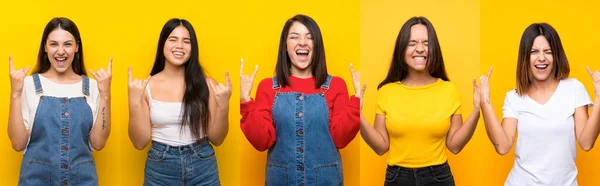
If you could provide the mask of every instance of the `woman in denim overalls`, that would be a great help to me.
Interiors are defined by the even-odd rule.
[[[54,18],[46,25],[43,35],[38,57],[38,65],[33,75],[25,77],[30,68],[15,70],[10,58],[11,96],[11,101],[8,131],[14,149],[24,153],[19,180],[19,185],[98,185],[98,179],[91,149],[100,150],[104,147],[110,131],[110,96],[111,64],[110,60],[107,72],[101,69],[95,73],[90,71],[96,80],[89,79],[85,74],[83,59],[83,46],[79,32],[75,24],[67,18]]]
[[[130,138],[135,148],[142,151],[151,140],[153,144],[148,152],[144,173],[144,185],[220,185],[219,177],[215,153],[212,144],[217,146],[222,144],[228,132],[228,109],[232,86],[227,75],[225,85],[216,83],[212,78],[206,77],[199,61],[198,41],[192,26],[187,20],[174,18],[170,20],[164,25],[159,38],[157,53],[150,77],[146,80],[132,79],[130,68],[129,75],[129,108],[130,112],[129,133]]]
[[[359,127],[360,97],[361,93],[357,92],[358,97],[352,96],[349,100],[346,85],[342,79],[327,74],[323,44],[319,28],[313,19],[304,15],[297,15],[287,21],[281,34],[279,53],[275,77],[265,79],[259,84],[255,101],[249,98],[257,68],[252,76],[241,75],[241,127],[248,140],[257,150],[262,151],[269,149],[267,157],[266,185],[343,185],[343,175],[341,158],[338,149],[345,147],[357,134]],[[355,85],[359,83],[358,73],[353,75]]]

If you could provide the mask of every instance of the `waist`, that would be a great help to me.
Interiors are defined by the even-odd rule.
[[[388,165],[388,169],[393,169],[398,171],[396,172],[405,173],[412,173],[410,174],[417,172],[439,172],[438,170],[444,169],[447,167],[449,167],[449,165],[446,160],[446,162],[442,163],[443,164],[429,166],[425,167],[413,168],[406,167],[394,165]]]
[[[170,145],[153,140],[151,149],[152,148],[162,151],[171,152],[178,152],[193,151],[194,149],[198,149],[203,147],[207,145],[209,145],[207,138],[203,138],[199,140],[190,144],[184,145]]]

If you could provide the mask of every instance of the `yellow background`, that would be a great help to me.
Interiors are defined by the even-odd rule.
[[[318,24],[322,32],[329,74],[341,77],[346,81],[350,95],[354,94],[349,68],[349,63],[353,63],[355,68],[359,69],[359,0],[340,0],[326,1],[310,0],[301,2],[289,1],[276,1],[276,7],[273,2],[253,1],[246,2],[242,5],[243,9],[241,17],[240,36],[242,52],[245,62],[245,74],[251,74],[255,65],[259,64],[259,71],[256,77],[253,91],[250,96],[255,97],[256,87],[261,80],[274,75],[280,36],[286,20],[299,13],[311,16]],[[243,134],[240,138],[241,170],[241,181],[243,185],[264,185],[264,177],[267,152],[259,152],[253,148]],[[345,185],[350,186],[359,185],[359,139],[355,138],[346,148],[340,150],[343,163]]]
[[[144,165],[147,149],[139,151],[134,148],[127,135],[128,118],[127,95],[127,66],[132,66],[134,77],[143,78],[148,77],[154,61],[159,34],[165,22],[172,17],[184,18],[190,21],[196,30],[199,41],[200,59],[208,74],[220,82],[225,81],[225,70],[237,75],[238,69],[238,60],[240,56],[240,48],[238,36],[239,22],[238,6],[234,3],[223,1],[186,1],[145,3],[110,0],[100,3],[85,3],[81,1],[63,1],[57,2],[39,1],[35,2],[23,1],[1,1],[0,6],[0,21],[3,25],[0,31],[0,53],[2,64],[0,70],[4,75],[0,80],[3,91],[0,91],[0,128],[2,132],[0,136],[0,148],[2,152],[0,160],[0,185],[17,185],[19,169],[23,153],[13,151],[6,133],[9,104],[9,85],[7,56],[12,54],[16,68],[22,68],[28,65],[35,66],[39,44],[44,27],[52,17],[63,16],[72,19],[78,26],[82,36],[86,66],[96,70],[102,67],[106,68],[109,57],[114,55],[112,89],[112,131],[105,148],[98,152],[93,152],[97,167],[100,185],[142,185]],[[230,105],[230,131],[223,145],[215,149],[222,185],[239,185],[239,139],[241,131],[239,127],[239,86],[235,86]],[[239,85],[239,76],[233,76],[232,80],[235,85]]]
[[[600,5],[595,1],[560,1],[556,0],[540,2],[528,1],[498,1],[486,0],[481,2],[481,57],[480,70],[482,74],[488,70],[491,65],[495,68],[490,81],[491,87],[491,101],[498,117],[502,116],[502,106],[505,93],[516,87],[516,72],[519,42],[523,32],[530,24],[537,22],[547,22],[556,29],[560,37],[571,67],[570,78],[576,78],[584,84],[592,99],[595,99],[591,78],[585,69],[586,65],[595,70],[600,70],[600,64],[594,55],[598,53],[598,43],[600,43],[598,19],[600,16],[597,9]],[[497,155],[488,139],[482,139],[486,145],[477,148],[481,156],[485,158],[486,168],[473,171],[470,177],[485,177],[488,184],[502,185],[513,165],[514,157],[514,149],[506,156]],[[598,149],[598,142],[596,147],[587,153],[578,148],[577,167],[579,171],[578,180],[582,186],[599,184],[597,167],[600,163],[600,153]],[[475,136],[483,136],[486,134],[482,131]]]
[[[375,116],[377,85],[386,77],[391,61],[396,39],[403,24],[410,18],[414,16],[425,16],[430,20],[436,30],[442,51],[447,72],[450,79],[457,87],[460,93],[463,112],[463,119],[466,119],[473,109],[472,94],[472,79],[479,76],[479,0],[433,1],[400,1],[362,0],[360,11],[360,40],[361,78],[367,85],[366,97],[364,101],[363,112],[368,121],[373,122]],[[495,156],[485,133],[483,123],[480,123],[473,138],[457,156],[452,155],[448,150],[450,164],[457,185],[486,185],[481,171],[489,168],[482,159],[483,156]],[[388,154],[379,157],[362,139],[360,143],[361,174],[360,185],[382,185],[385,179],[386,159]]]

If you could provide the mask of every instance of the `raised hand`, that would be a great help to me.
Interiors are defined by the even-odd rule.
[[[250,100],[250,96],[254,82],[254,80],[258,70],[258,65],[255,66],[255,69],[252,75],[244,75],[243,72],[244,61],[245,60],[241,59],[240,64],[240,101],[241,103],[246,102]]]
[[[29,65],[27,68],[23,69],[15,70],[14,67],[11,56],[9,56],[9,72],[11,87],[11,94],[14,95],[21,95],[23,89],[24,83],[24,79],[30,69]]]
[[[226,72],[226,80],[225,84],[220,83],[216,84],[211,81],[209,81],[209,85],[211,88],[215,96],[215,100],[218,108],[228,108],[229,100],[232,93],[232,84],[230,80],[229,74],[230,73]]]
[[[108,67],[106,72],[103,68],[100,68],[95,74],[94,71],[90,68],[89,70],[93,77],[96,79],[98,86],[99,91],[101,95],[110,95],[110,88],[112,76],[112,62],[113,58],[111,56],[110,60],[109,58]]]
[[[600,98],[600,71],[596,70],[594,73],[589,67],[586,67],[587,70],[591,77],[592,77],[593,81],[593,85],[596,97],[596,99]]]
[[[150,80],[151,76],[148,76],[147,79],[143,80],[139,79],[133,79],[132,76],[132,69],[130,66],[128,69],[128,93],[130,105],[132,103],[137,104],[141,104],[143,100],[144,92],[145,88]]]
[[[480,88],[477,84],[476,79],[473,79],[473,103],[475,108],[479,108],[481,105],[481,92]]]
[[[490,67],[490,68],[487,75],[482,75],[480,78],[480,87],[479,85],[481,97],[481,101],[484,101],[480,104],[490,104],[490,89],[489,80],[491,76],[493,69],[493,67]]]
[[[352,77],[352,81],[353,87],[355,91],[355,96],[359,98],[360,98],[360,107],[362,110],[363,96],[363,95],[366,90],[366,84],[363,84],[362,88],[360,88],[360,72],[355,72],[351,63],[350,66],[350,72]]]

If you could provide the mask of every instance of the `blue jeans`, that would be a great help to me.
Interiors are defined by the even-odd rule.
[[[385,186],[454,186],[455,184],[450,168],[447,162],[443,164],[431,166],[422,168],[408,168],[397,166],[388,166],[386,173],[385,180]]]
[[[207,186],[220,185],[216,160],[213,147],[206,141],[199,143],[197,142],[189,145],[179,146],[171,146],[154,141],[153,140],[151,149],[149,150],[145,168],[144,185],[147,186],[159,186],[157,185],[179,186],[183,185],[188,186]]]

